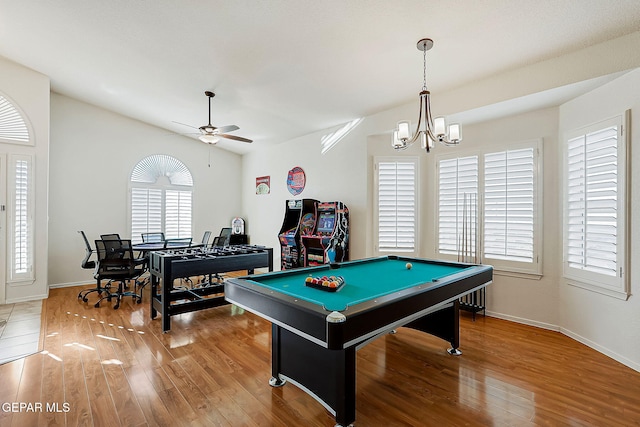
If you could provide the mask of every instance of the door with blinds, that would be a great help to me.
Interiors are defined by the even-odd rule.
[[[375,202],[375,218],[374,222],[375,252],[379,255],[394,253],[410,256],[417,256],[418,250],[417,238],[418,232],[417,222],[418,214],[417,182],[418,170],[418,160],[414,157],[403,157],[399,158],[375,158]]]

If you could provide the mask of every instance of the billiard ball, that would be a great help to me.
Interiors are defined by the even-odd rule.
[[[406,269],[410,270],[412,268],[412,264],[410,263],[406,263]]]

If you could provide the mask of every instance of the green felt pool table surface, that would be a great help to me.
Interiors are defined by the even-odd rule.
[[[436,286],[438,281],[456,273],[463,272],[472,266],[460,265],[440,264],[436,262],[402,257],[383,257],[378,258],[342,263],[339,268],[331,269],[327,266],[303,268],[289,271],[270,273],[254,276],[251,281],[259,285],[308,302],[319,305],[330,311],[342,311],[351,306],[397,292],[412,287],[432,284]],[[336,292],[332,292],[313,288],[305,285],[305,280],[308,276],[320,277],[325,276],[342,276],[346,284]],[[412,267],[408,269],[406,263],[411,263]]]

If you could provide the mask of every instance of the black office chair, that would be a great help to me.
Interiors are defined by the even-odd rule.
[[[134,256],[130,240],[96,240],[95,242],[98,261],[95,277],[99,284],[101,280],[109,280],[118,282],[118,289],[114,292],[110,291],[95,304],[95,308],[99,307],[102,300],[116,298],[117,302],[113,308],[118,309],[123,297],[127,296],[131,296],[137,303],[141,303],[141,297],[136,291],[125,291],[124,286],[127,281],[132,281],[136,282],[145,271],[143,264],[140,264]]]
[[[213,248],[221,248],[227,246],[229,246],[232,229],[230,227],[222,228],[218,236],[214,237],[214,238],[210,247]]]
[[[90,260],[95,251],[92,248],[88,240],[84,231],[78,231],[81,235],[84,241],[85,245],[85,256],[81,263],[81,267],[84,269],[88,269],[95,270],[96,266],[96,262],[94,260]],[[87,295],[93,292],[97,292],[100,298],[103,293],[108,294],[108,289],[110,285],[108,284],[104,287],[101,286],[101,282],[97,280],[96,287],[80,291],[77,298],[81,298],[84,302],[88,302]]]
[[[183,249],[191,246],[192,242],[192,237],[186,238],[167,238],[164,243],[164,248],[169,249],[175,248],[178,249]],[[185,277],[180,279],[182,283],[182,281],[189,283],[192,288],[193,282],[191,278]],[[183,285],[181,288],[185,288]]]
[[[210,247],[212,249],[222,249],[228,246],[231,233],[231,228],[223,228],[219,236],[215,236]],[[208,281],[200,283],[203,286],[208,286],[214,284],[221,284],[224,280],[224,276],[218,273],[208,274]]]
[[[110,234],[104,234],[100,235],[100,238],[103,240],[120,240],[120,237],[118,233],[114,233]]]
[[[226,244],[227,238],[224,236],[215,236],[213,240],[211,246],[211,248],[223,248]]]
[[[219,237],[224,237],[225,239],[223,246],[229,246],[231,237],[232,231],[231,227],[224,227],[226,228],[222,228],[220,232]]]
[[[206,247],[208,244],[210,239],[211,233],[211,231],[205,231],[202,238],[201,243],[204,246],[202,247]]]
[[[141,233],[141,235],[143,243],[157,243],[164,242],[165,240],[165,236],[163,232],[148,232],[146,233]]]
[[[167,248],[182,248],[186,247],[191,246],[192,240],[191,236],[187,238],[169,238],[164,241],[164,247]]]

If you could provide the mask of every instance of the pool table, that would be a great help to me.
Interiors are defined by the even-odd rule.
[[[386,256],[336,264],[290,270],[228,279],[225,284],[225,298],[230,302],[272,322],[272,377],[269,383],[273,386],[281,386],[288,380],[310,394],[335,416],[337,426],[345,426],[355,422],[356,370],[356,350],[372,340],[399,327],[404,326],[426,332],[442,338],[451,344],[450,354],[459,354],[459,297],[487,286],[492,281],[493,271],[491,266],[447,262],[396,256]],[[331,276],[343,276],[345,285],[337,291],[316,289],[305,284],[306,277]]]

